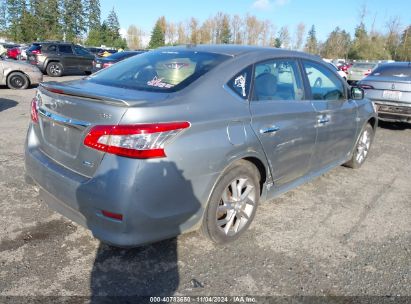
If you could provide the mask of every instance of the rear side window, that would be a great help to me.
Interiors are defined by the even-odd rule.
[[[41,49],[41,45],[37,44],[32,44],[34,45],[31,45],[28,49],[29,52],[38,51],[42,50]]]
[[[378,67],[373,71],[371,75],[374,76],[395,77],[401,79],[405,79],[410,80],[411,78],[411,64],[406,64],[408,65],[401,65],[403,66],[397,65],[382,65]]]
[[[304,92],[300,73],[296,61],[289,59],[277,59],[255,64],[254,87],[254,100],[302,100],[304,97]]]
[[[243,99],[247,100],[249,97],[251,80],[252,72],[252,67],[250,66],[243,70],[232,78],[227,84],[237,95]]]
[[[147,91],[164,92],[172,92],[184,88],[231,56],[204,52],[190,51],[153,51],[132,57],[128,60],[119,62],[111,67],[91,76],[88,80],[97,83],[117,87],[128,88]]]
[[[59,52],[59,53],[66,54],[71,54],[73,53],[71,45],[60,45],[58,46]]]
[[[336,75],[324,66],[315,62],[303,61],[304,68],[308,79],[311,90],[312,96],[314,100],[339,100],[345,98],[344,89],[344,84],[340,81]]]
[[[50,45],[49,47],[48,45],[47,51],[52,52],[56,52],[57,50],[57,49],[56,45]]]

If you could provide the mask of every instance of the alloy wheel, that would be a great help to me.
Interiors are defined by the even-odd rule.
[[[251,180],[246,177],[241,177],[236,179],[235,179],[228,185],[226,187],[222,195],[216,214],[216,222],[219,229],[227,236],[232,236],[240,232],[249,220],[255,207],[256,194],[256,190]]]

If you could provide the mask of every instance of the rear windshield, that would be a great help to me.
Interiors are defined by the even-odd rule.
[[[190,51],[152,51],[128,59],[120,62],[89,77],[89,81],[110,86],[148,91],[163,92],[173,92],[184,88],[222,62],[230,57],[226,55],[202,52]]]
[[[116,53],[111,55],[105,58],[111,60],[116,60],[126,58],[142,53],[143,52],[118,52]]]
[[[375,69],[371,75],[374,76],[395,77],[402,78],[406,78],[410,79],[411,77],[411,65],[406,65],[402,66],[396,65],[385,65],[387,66],[382,65]]]
[[[377,64],[363,63],[355,63],[353,66],[353,68],[366,69],[373,69],[376,65]]]
[[[29,52],[36,51],[34,50],[39,50],[41,49],[41,45],[37,44],[32,44],[34,45],[31,45],[28,49]]]

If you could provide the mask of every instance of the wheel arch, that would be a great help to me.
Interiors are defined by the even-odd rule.
[[[7,72],[5,84],[7,85],[10,75],[11,75],[16,72],[24,75],[28,80],[28,86],[32,85],[31,84],[31,80],[29,76],[30,75],[27,75],[24,71],[18,70],[13,70],[8,73]]]

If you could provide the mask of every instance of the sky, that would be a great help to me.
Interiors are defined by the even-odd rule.
[[[237,14],[244,17],[247,13],[257,16],[260,20],[269,20],[276,26],[277,31],[284,25],[288,26],[290,33],[293,34],[298,23],[303,22],[306,26],[306,32],[314,23],[318,39],[324,41],[329,33],[337,26],[347,31],[353,36],[355,27],[359,24],[361,8],[365,5],[367,9],[365,23],[368,29],[374,24],[376,31],[386,32],[386,23],[391,17],[398,16],[403,26],[411,24],[411,0],[342,0],[338,1],[310,0],[176,0],[172,1],[166,0],[100,0],[102,21],[106,18],[110,10],[114,7],[119,19],[122,32],[125,32],[129,25],[133,24],[140,28],[149,36],[158,17],[164,15],[168,21],[177,22],[188,20],[192,17],[198,18],[201,22],[220,11],[232,15]]]

